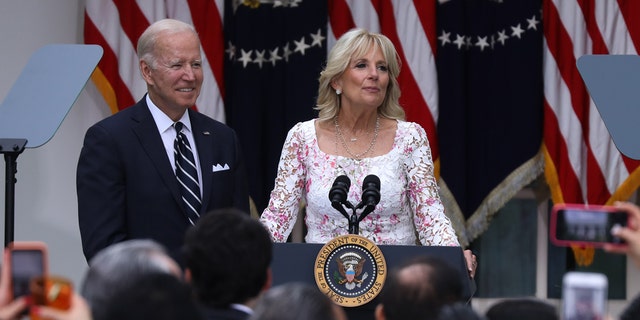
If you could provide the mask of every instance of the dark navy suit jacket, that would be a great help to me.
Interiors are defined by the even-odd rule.
[[[137,103],[91,126],[86,133],[77,168],[77,189],[79,224],[84,254],[88,262],[100,250],[114,243],[135,238],[147,238],[155,240],[164,245],[175,259],[182,264],[180,250],[186,230],[190,225],[183,207],[177,180],[167,155],[155,122],[144,98]],[[225,125],[193,110],[188,109],[202,174],[202,204],[201,215],[215,208],[235,207],[249,213],[249,197],[246,173],[238,139],[234,131]],[[218,170],[226,165],[228,169]]]

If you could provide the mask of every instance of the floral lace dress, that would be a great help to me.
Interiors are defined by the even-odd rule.
[[[426,134],[423,128],[416,123],[399,121],[392,150],[384,155],[359,160],[324,153],[318,146],[314,119],[295,125],[288,133],[281,156],[274,188],[271,193],[269,203],[259,219],[268,227],[275,242],[285,242],[297,219],[302,199],[306,201],[306,218],[307,234],[304,240],[309,243],[325,243],[337,236],[348,234],[348,219],[331,206],[328,195],[336,176],[345,175],[352,180],[347,199],[355,206],[361,201],[363,179],[368,175],[373,174],[379,177],[381,198],[375,209],[359,223],[360,234],[377,244],[411,245],[419,243],[425,245],[459,246],[458,241],[450,221],[444,212],[433,173],[433,164]],[[346,209],[350,215],[352,209]]]

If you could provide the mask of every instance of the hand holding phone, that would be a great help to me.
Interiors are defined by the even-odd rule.
[[[9,244],[8,250],[9,252],[8,259],[4,265],[10,269],[10,274],[11,300],[22,296],[26,296],[30,295],[30,290],[29,285],[32,278],[46,276],[48,272],[47,251],[46,243],[33,241],[16,241]]]
[[[635,262],[636,266],[640,268],[640,207],[634,203],[628,202],[619,202],[615,205],[617,209],[629,213],[629,225],[625,228],[618,230],[615,235],[625,240],[627,244],[626,246],[620,246],[608,244],[603,245],[604,250],[608,252],[623,254],[627,254]]]
[[[550,232],[551,240],[554,244],[559,246],[582,245],[587,245],[595,247],[602,247],[606,244],[618,246],[625,246],[626,242],[621,238],[615,235],[616,229],[629,226],[629,216],[627,212],[613,206],[600,206],[576,204],[558,204],[553,207],[550,224]]]

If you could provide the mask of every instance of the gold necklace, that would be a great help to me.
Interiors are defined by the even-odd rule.
[[[335,147],[336,149],[336,155],[337,153],[337,149],[338,139],[340,140],[343,147],[348,154],[353,158],[357,160],[361,159],[366,155],[371,152],[376,142],[378,136],[379,130],[379,116],[376,117],[376,122],[374,131],[374,135],[368,148],[363,152],[358,154],[354,154],[349,148],[343,135],[340,127],[338,124],[338,116],[334,117],[334,122],[336,137]]]

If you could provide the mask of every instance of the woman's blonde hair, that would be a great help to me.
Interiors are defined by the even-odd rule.
[[[397,79],[401,66],[399,56],[392,42],[384,35],[370,32],[364,29],[357,28],[349,31],[339,38],[330,52],[324,70],[320,73],[317,103],[315,109],[319,111],[319,120],[328,120],[337,116],[340,106],[340,97],[330,85],[345,72],[352,60],[363,56],[373,47],[379,48],[387,64],[390,81],[387,87],[385,99],[378,108],[378,114],[391,119],[405,120],[405,112],[399,104],[400,90]]]

